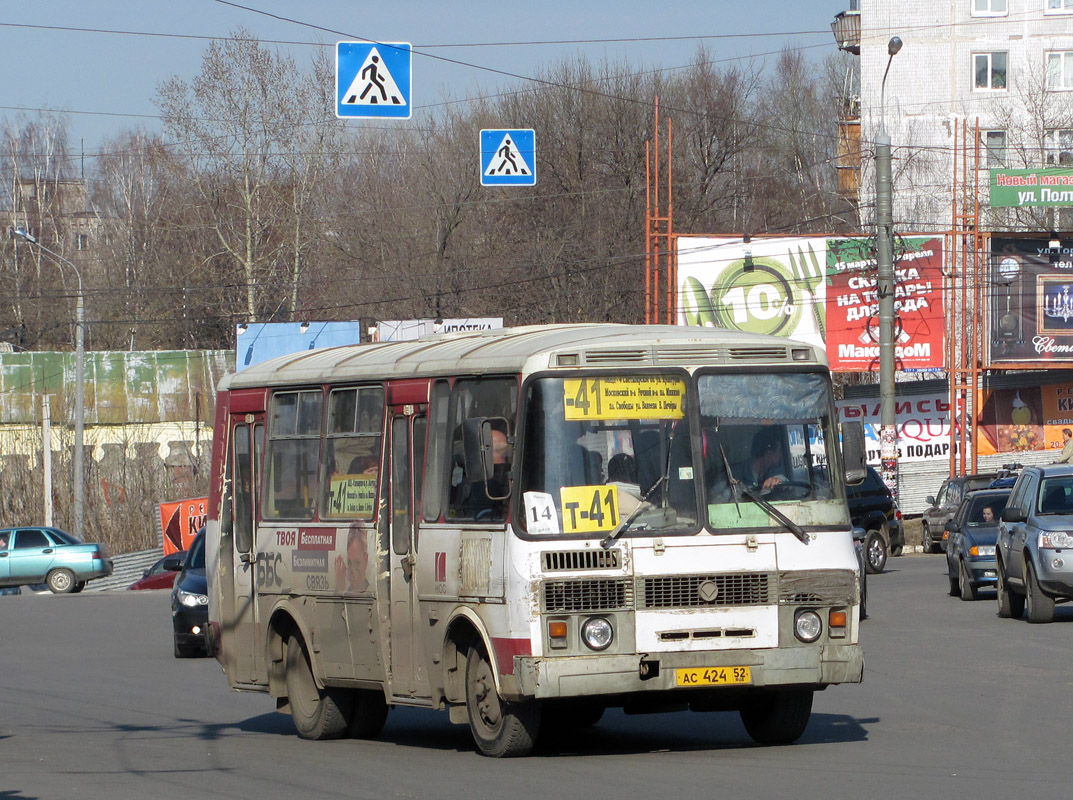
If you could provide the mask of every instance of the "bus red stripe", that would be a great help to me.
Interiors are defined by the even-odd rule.
[[[514,655],[531,655],[531,643],[529,639],[493,638],[492,643],[495,652],[499,670],[501,674],[514,674]]]

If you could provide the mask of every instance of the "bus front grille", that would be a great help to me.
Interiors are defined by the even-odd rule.
[[[756,361],[766,362],[777,361],[790,361],[789,347],[768,347],[740,346],[738,347],[729,347],[727,352],[730,360],[736,362],[747,361],[745,362]]]
[[[667,609],[709,607],[766,605],[771,603],[771,588],[774,583],[773,576],[766,573],[735,573],[718,575],[694,575],[653,577],[639,579],[640,607],[648,609]]]
[[[621,551],[617,549],[607,550],[602,549],[596,550],[566,551],[546,551],[542,553],[542,567],[544,572],[608,569],[619,569],[621,561],[620,556]]]
[[[858,576],[851,570],[816,570],[805,572],[780,572],[778,577],[779,583],[779,603],[786,605],[813,604],[825,605],[852,604],[857,596],[856,582]]]
[[[546,582],[543,586],[543,611],[550,613],[561,613],[626,609],[633,605],[632,587],[630,579],[583,579],[578,580]]]

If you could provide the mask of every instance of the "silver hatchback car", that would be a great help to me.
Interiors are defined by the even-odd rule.
[[[1005,509],[1001,513],[996,544],[996,563],[999,616],[1018,618],[1027,610],[1028,620],[1037,624],[1054,620],[1056,603],[1073,599],[1073,465],[1053,465],[1026,467],[1018,478]]]

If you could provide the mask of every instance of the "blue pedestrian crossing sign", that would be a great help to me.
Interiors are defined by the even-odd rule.
[[[487,186],[532,186],[536,184],[535,133],[533,129],[485,129],[480,132],[481,150],[481,184]]]
[[[412,115],[411,86],[412,47],[410,43],[343,42],[337,42],[336,79],[337,117],[410,119]]]

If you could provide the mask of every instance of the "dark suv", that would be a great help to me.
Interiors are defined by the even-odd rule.
[[[1030,623],[1053,622],[1056,602],[1073,599],[1073,558],[1069,552],[1073,547],[1073,466],[1066,464],[1025,467],[1016,481],[1005,509],[1001,513],[996,544],[996,563],[999,617],[1016,617],[1027,611]]]
[[[904,546],[904,529],[902,523],[902,515],[889,489],[875,469],[869,466],[864,480],[859,484],[847,486],[847,497],[852,524],[867,531],[864,545],[865,567],[869,573],[883,572],[888,555],[900,556]]]
[[[923,552],[928,553],[938,552],[944,549],[944,540],[943,536],[946,523],[951,520],[968,491],[987,488],[1000,476],[996,473],[982,473],[950,477],[944,480],[936,496],[927,496],[926,501],[929,505],[922,516],[922,532]]]

